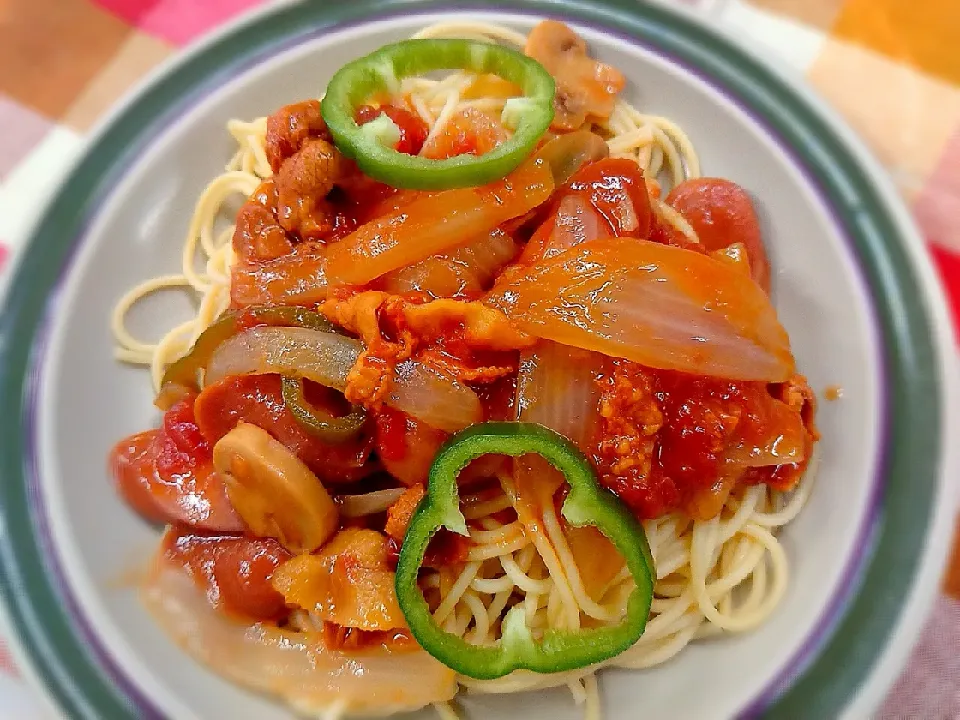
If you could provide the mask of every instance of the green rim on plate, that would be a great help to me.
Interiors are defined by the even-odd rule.
[[[58,285],[83,234],[116,180],[163,128],[166,117],[261,59],[338,28],[394,14],[457,9],[510,11],[569,19],[639,43],[678,62],[724,92],[776,135],[821,190],[848,237],[869,289],[883,343],[886,446],[870,526],[861,538],[860,562],[850,571],[848,593],[861,582],[857,597],[835,599],[831,613],[819,637],[809,643],[793,670],[743,712],[777,718],[836,717],[867,677],[888,641],[910,591],[933,510],[941,451],[941,379],[930,311],[900,229],[877,188],[825,119],[776,74],[708,29],[674,11],[629,0],[498,0],[467,6],[443,0],[353,0],[349,3],[305,2],[281,7],[215,38],[157,79],[103,129],[58,193],[35,230],[11,285],[0,326],[0,413],[5,419],[0,441],[0,593],[25,652],[49,692],[69,716],[80,718],[141,718],[159,715],[110,659],[81,616],[57,566],[37,486],[34,388],[43,354],[43,317],[55,305]]]

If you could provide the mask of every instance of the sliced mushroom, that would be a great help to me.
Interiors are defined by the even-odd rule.
[[[550,166],[557,187],[567,183],[570,179],[583,165],[609,157],[609,147],[606,141],[598,135],[588,130],[579,130],[554,137],[543,144],[535,153],[535,157],[544,160]]]
[[[318,478],[292,453],[281,443],[255,424],[241,423],[217,442],[213,451],[214,467],[223,476],[230,502],[252,531],[260,537],[274,537],[287,549],[295,553],[310,552],[318,548],[334,534],[338,525],[338,512],[335,503]]]
[[[570,28],[560,21],[544,20],[531,31],[524,50],[525,54],[540,62],[556,80],[555,114],[551,129],[565,131],[578,129],[588,120],[607,120],[611,114],[618,94],[625,86],[625,78],[616,68],[589,57],[584,41]]]

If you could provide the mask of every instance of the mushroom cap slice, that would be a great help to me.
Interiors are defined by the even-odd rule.
[[[315,474],[281,443],[260,427],[249,423],[240,423],[216,443],[213,452],[214,466],[224,479],[229,499],[238,513],[257,536],[276,538],[285,548],[295,553],[311,552],[327,541],[338,528],[338,510],[332,498]]]

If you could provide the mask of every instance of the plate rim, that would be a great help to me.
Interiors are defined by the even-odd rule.
[[[952,514],[942,506],[954,507],[945,497],[949,495],[945,476],[958,465],[958,452],[947,441],[949,430],[958,428],[956,403],[944,402],[947,397],[960,397],[948,355],[948,348],[952,348],[953,336],[939,282],[908,212],[883,171],[844,122],[809,91],[765,59],[751,52],[726,34],[708,26],[689,10],[652,4],[639,4],[630,0],[552,0],[489,0],[485,3],[442,0],[356,0],[347,7],[318,7],[305,2],[285,2],[276,6],[262,7],[225,26],[188,51],[168,61],[151,73],[126,100],[100,124],[69,173],[37,218],[7,291],[8,310],[0,320],[0,410],[15,418],[15,432],[0,434],[0,472],[21,482],[4,482],[0,499],[0,589],[8,625],[14,632],[7,635],[18,659],[35,682],[42,686],[47,702],[53,699],[78,717],[133,717],[128,701],[100,667],[77,668],[85,663],[75,659],[70,670],[61,657],[45,652],[52,635],[60,635],[84,645],[77,629],[68,622],[70,613],[62,608],[64,593],[69,601],[69,591],[64,587],[56,587],[56,574],[46,567],[52,552],[50,548],[42,548],[42,531],[37,539],[35,554],[41,561],[26,578],[20,573],[17,542],[24,539],[16,534],[26,532],[28,538],[33,538],[42,519],[29,511],[35,507],[27,496],[28,487],[24,480],[31,473],[29,453],[21,452],[25,444],[17,441],[30,438],[24,427],[29,424],[30,403],[37,389],[31,383],[37,379],[32,370],[36,368],[42,355],[42,333],[38,330],[49,302],[42,299],[48,289],[54,296],[62,281],[60,271],[69,268],[77,237],[63,232],[58,249],[64,264],[56,273],[47,269],[48,283],[37,283],[29,270],[43,267],[48,261],[44,256],[48,247],[41,248],[44,233],[49,233],[50,216],[66,207],[80,215],[84,214],[83,202],[78,208],[68,191],[77,184],[87,166],[101,153],[104,140],[115,126],[121,126],[155,95],[194,65],[214,56],[212,67],[200,81],[184,83],[194,92],[211,79],[218,67],[221,71],[255,55],[253,50],[231,53],[225,49],[241,35],[273,22],[277,40],[273,42],[261,39],[254,44],[264,52],[280,41],[302,33],[304,26],[295,22],[296,17],[307,16],[313,20],[305,26],[311,31],[323,26],[352,25],[406,11],[423,12],[459,10],[489,11],[499,9],[532,14],[565,16],[576,22],[600,27],[606,33],[661,51],[649,37],[642,39],[638,28],[645,24],[666,26],[680,37],[669,36],[662,41],[691,45],[693,35],[707,42],[700,54],[719,59],[704,48],[709,45],[736,59],[741,70],[745,67],[766,83],[787,94],[787,99],[797,104],[821,126],[849,163],[850,168],[865,182],[866,191],[881,204],[873,209],[874,214],[886,220],[890,236],[895,238],[894,245],[886,248],[887,255],[877,259],[892,262],[890,255],[900,253],[907,262],[899,271],[910,276],[916,291],[914,297],[900,298],[925,320],[925,336],[920,338],[923,348],[912,348],[912,358],[900,357],[905,348],[886,346],[888,372],[884,381],[889,391],[894,375],[933,401],[928,419],[937,432],[927,432],[924,446],[932,457],[942,459],[940,472],[931,471],[930,501],[926,506],[926,521],[917,532],[919,541],[927,541],[942,537],[950,530]],[[920,542],[915,556],[923,561],[916,574],[922,581],[913,587],[906,583],[901,599],[906,610],[888,617],[887,638],[872,649],[874,662],[866,670],[864,679],[874,686],[874,695],[879,695],[906,658],[904,644],[912,646],[922,620],[933,601],[936,587],[931,580],[945,563],[948,546],[939,552],[935,546],[948,543]],[[749,716],[762,712],[770,717],[797,717],[796,709],[802,707],[808,712],[812,709],[810,689],[824,690],[810,674],[837,642],[837,633],[833,632],[827,648],[821,648],[812,667],[804,670],[799,681],[779,697],[773,706],[748,707],[743,714]],[[29,583],[42,586],[46,601],[59,617],[52,623],[57,631],[36,621],[14,624],[11,616],[23,617],[23,604],[34,599],[24,587]],[[873,548],[864,561],[867,566],[875,567],[875,554],[881,546],[885,535],[889,537],[891,517],[898,518],[897,512],[877,516],[872,531]],[[908,367],[933,366],[934,376],[918,383],[910,383],[900,366],[905,363]],[[849,624],[851,608],[863,594],[864,583],[870,579],[862,576],[855,592],[847,605],[840,632]],[[128,157],[108,150],[105,170],[117,171]],[[739,104],[742,98],[711,76],[711,83]],[[902,403],[903,386],[895,382],[891,399],[895,406]],[[870,702],[869,692],[860,692],[860,703],[868,713],[879,697]],[[845,708],[850,712],[852,687],[835,711]],[[10,497],[20,501],[20,515],[11,515]],[[859,251],[855,253],[859,270],[862,274],[864,259]],[[887,462],[895,462],[899,454],[895,449],[888,454]],[[698,75],[705,74],[703,66],[699,64],[692,69]],[[753,116],[757,113],[756,107],[748,105],[744,108]],[[897,268],[887,267],[879,270],[896,275]],[[109,179],[108,175],[93,173],[100,182]],[[886,681],[876,675],[886,665]],[[638,34],[632,37],[623,30],[626,26]],[[162,112],[158,111],[150,118],[155,123]],[[87,694],[89,683],[96,686],[91,695]],[[903,328],[894,327],[891,332],[903,334]],[[27,635],[35,643],[27,644],[22,636]],[[888,329],[884,328],[884,340],[888,341]],[[180,102],[188,93],[181,93],[177,97]],[[826,716],[830,713],[821,710],[815,714]],[[874,282],[868,281],[869,289],[874,290]],[[877,308],[871,297],[871,306],[876,312]],[[124,146],[126,154],[132,150],[129,146]],[[891,362],[896,366],[890,375]],[[913,523],[906,522],[908,531]],[[226,50],[227,57],[219,57]]]

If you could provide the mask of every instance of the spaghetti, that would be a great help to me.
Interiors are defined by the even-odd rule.
[[[762,484],[735,488],[713,520],[696,520],[674,513],[643,523],[657,569],[651,615],[642,637],[630,650],[600,665],[552,675],[519,671],[495,680],[458,679],[471,692],[502,693],[567,686],[589,720],[600,718],[596,671],[602,667],[647,668],[666,662],[694,640],[727,632],[743,632],[759,626],[781,601],[789,579],[788,561],[775,533],[797,515],[809,495],[811,484],[807,478],[789,495]],[[513,506],[513,478],[508,474],[499,475],[500,491],[494,496],[466,498],[462,507],[473,541],[463,567],[432,570],[424,581],[424,591],[438,625],[479,645],[495,643],[505,613],[513,607],[522,607],[529,629],[578,628],[584,623],[609,622],[621,616],[634,581],[624,567],[600,593],[588,594],[554,507],[544,507],[543,532],[532,533],[516,518],[505,520]],[[239,146],[223,173],[212,181],[199,197],[183,244],[181,273],[154,278],[132,288],[116,305],[111,321],[119,361],[149,366],[154,389],[159,391],[162,375],[229,306],[233,227],[225,222],[229,202],[250,197],[261,182],[273,175],[266,155],[266,117],[251,121],[231,120],[226,127]],[[679,212],[657,199],[661,185],[672,186],[701,174],[697,154],[682,129],[668,119],[645,113],[619,99],[608,120],[599,125],[613,157],[636,160],[654,189],[653,212],[693,243],[698,241],[694,228]],[[427,142],[439,134],[456,113],[469,108],[499,114],[506,99],[464,97],[476,77],[456,71],[441,79],[405,78],[400,89],[409,106],[430,128]],[[159,291],[185,289],[198,299],[196,316],[173,327],[157,341],[139,339],[127,329],[126,316],[135,304]],[[522,48],[528,39],[521,33],[489,23],[440,23],[424,29],[414,37],[474,39]],[[441,718],[457,717],[450,704],[436,705]],[[315,625],[303,614],[290,624],[307,630]],[[327,708],[329,717],[338,716],[345,708]]]

